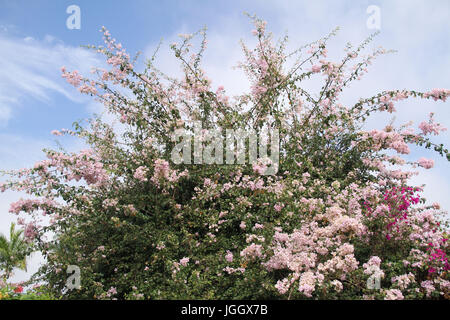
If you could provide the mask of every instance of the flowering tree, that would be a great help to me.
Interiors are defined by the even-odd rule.
[[[82,93],[92,96],[122,123],[120,129],[96,116],[85,127],[76,122],[73,130],[53,131],[57,135],[69,134],[84,140],[91,148],[77,153],[45,150],[48,159],[35,164],[34,168],[8,172],[12,178],[0,188],[27,192],[32,198],[12,203],[10,212],[21,215],[19,222],[25,227],[25,236],[47,259],[39,274],[55,294],[70,298],[167,299],[201,298],[234,299],[278,298],[287,299],[319,298],[324,299],[412,299],[449,297],[447,224],[440,215],[439,204],[428,205],[420,195],[422,189],[407,182],[414,172],[404,168],[433,167],[433,160],[422,158],[413,163],[400,158],[409,152],[409,144],[430,147],[450,159],[448,151],[428,138],[445,130],[432,116],[416,129],[409,124],[396,128],[391,124],[380,130],[364,131],[363,124],[375,112],[395,113],[395,102],[410,98],[446,100],[450,90],[436,89],[426,93],[409,90],[386,91],[349,105],[342,105],[339,99],[342,91],[365,74],[375,57],[386,52],[383,48],[363,56],[364,50],[372,37],[355,48],[348,44],[341,62],[327,61],[326,42],[333,34],[288,54],[284,52],[287,38],[275,43],[262,20],[252,17],[256,42],[254,49],[242,44],[245,61],[239,64],[251,83],[251,92],[230,98],[222,86],[215,88],[200,64],[207,43],[204,30],[192,35],[181,35],[181,42],[170,45],[184,72],[181,79],[169,77],[158,70],[150,59],[142,72],[135,70],[135,60],[103,29],[106,46],[91,47],[106,56],[108,69],[95,69],[96,79],[90,79],[74,71],[62,70],[62,76]],[[172,158],[177,141],[173,137],[178,128],[194,134],[194,123],[200,123],[204,130],[253,130],[259,133],[265,128],[278,129],[280,158],[275,175],[264,175],[268,163],[261,161],[251,163],[247,154],[245,163],[229,164],[173,163]],[[81,271],[81,288],[70,290],[66,287],[68,265],[78,265]],[[323,86],[317,94],[304,90],[301,83],[312,77],[323,79]],[[192,53],[193,36],[201,36],[199,51]],[[42,215],[49,216],[49,223],[43,223]]]

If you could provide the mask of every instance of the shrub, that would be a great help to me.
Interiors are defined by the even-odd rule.
[[[83,139],[91,148],[75,153],[45,150],[48,159],[37,163],[33,168],[10,172],[13,178],[1,188],[26,191],[37,198],[22,200],[11,205],[11,212],[18,214],[24,212],[37,219],[41,213],[50,216],[50,225],[41,226],[33,220],[27,223],[28,237],[47,259],[38,276],[47,282],[53,293],[64,298],[133,299],[415,299],[449,297],[447,225],[436,204],[430,205],[420,196],[421,188],[409,184],[414,171],[405,171],[405,166],[432,168],[432,160],[405,161],[401,156],[409,153],[409,144],[424,146],[450,158],[443,146],[434,144],[428,137],[445,129],[432,118],[420,124],[418,131],[409,124],[396,128],[391,124],[380,130],[362,130],[368,117],[377,112],[395,113],[395,102],[412,97],[445,101],[450,91],[442,88],[420,93],[411,89],[385,91],[345,107],[339,102],[341,92],[364,75],[374,59],[387,51],[379,48],[366,56],[362,54],[372,37],[355,48],[349,44],[341,61],[333,62],[327,59],[326,43],[331,34],[290,54],[285,53],[286,38],[275,43],[262,20],[254,18],[256,46],[252,49],[242,44],[246,60],[239,65],[251,82],[251,92],[232,98],[227,97],[224,87],[214,87],[201,67],[201,59],[207,44],[204,30],[194,35],[181,35],[181,41],[170,46],[184,71],[182,79],[171,78],[158,70],[151,58],[142,72],[136,70],[134,59],[103,29],[106,46],[91,47],[104,55],[110,69],[96,69],[97,79],[90,79],[74,71],[62,70],[64,78],[81,92],[101,101],[108,112],[121,122],[120,128],[98,117],[91,118],[86,126],[75,122],[73,130],[53,131],[56,135],[69,134]],[[174,163],[173,156],[178,140],[171,139],[178,128],[211,143],[207,132],[233,130],[254,131],[261,137],[266,132],[279,135],[279,157],[276,162],[261,158],[255,163],[247,153],[243,163],[227,164]],[[71,290],[66,287],[68,265],[78,265],[81,271],[81,288]],[[304,90],[301,84],[313,76],[322,79],[324,84],[318,94]],[[192,53],[191,41],[195,35],[201,38],[198,52]],[[205,148],[202,155],[208,155],[217,149]],[[275,174],[266,175],[267,168],[275,169]],[[196,131],[195,124],[201,124],[202,131]]]

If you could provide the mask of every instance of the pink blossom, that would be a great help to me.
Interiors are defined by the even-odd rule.
[[[187,266],[188,263],[190,259],[187,257],[185,257],[180,260],[180,264],[183,266]]]
[[[147,167],[141,166],[137,168],[134,174],[134,178],[135,178],[141,182],[144,182],[148,180],[146,176],[148,171]]]
[[[281,295],[287,293],[291,284],[289,280],[286,278],[285,278],[281,280],[278,280],[275,286],[275,287]]]
[[[227,252],[225,256],[226,261],[230,263],[233,261],[233,255],[231,251],[227,250]]]
[[[257,223],[256,223],[253,228],[253,229],[258,230],[259,229],[263,229],[264,227],[264,225]]]
[[[284,205],[277,204],[276,203],[274,207],[275,211],[280,212],[282,210],[283,206]]]
[[[252,243],[252,244],[241,251],[240,255],[245,258],[250,259],[259,258],[264,256],[262,252],[263,248],[261,245]]]
[[[52,135],[61,136],[63,135],[60,131],[56,130],[52,130],[51,133]]]
[[[321,71],[322,66],[320,65],[313,65],[311,70],[313,73],[317,73]]]
[[[404,299],[403,295],[401,291],[397,289],[389,289],[391,290],[386,290],[386,295],[384,299],[387,300],[402,300]]]
[[[419,166],[424,167],[422,168],[428,169],[432,168],[434,165],[434,160],[430,159],[427,159],[423,157],[418,160],[418,162]]]
[[[77,87],[79,86],[82,80],[82,78],[80,74],[79,74],[77,70],[75,70],[72,72],[66,72],[66,71],[65,67],[62,67],[61,70],[63,74],[62,73],[62,77],[66,79],[68,83],[69,83],[74,86]]]

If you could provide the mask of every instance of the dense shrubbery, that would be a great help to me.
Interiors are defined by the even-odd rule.
[[[191,54],[191,35],[181,35],[182,41],[171,46],[184,71],[183,79],[173,79],[159,72],[150,60],[142,73],[134,69],[135,62],[104,29],[106,46],[94,48],[106,56],[110,70],[96,69],[97,81],[63,69],[63,77],[82,92],[94,96],[122,123],[120,130],[99,118],[92,119],[87,127],[76,123],[74,130],[53,131],[55,135],[68,134],[84,139],[91,149],[72,154],[46,149],[47,160],[35,164],[34,168],[11,172],[12,178],[2,189],[23,190],[36,197],[11,204],[11,213],[26,212],[33,219],[21,219],[27,237],[48,260],[39,274],[55,295],[68,298],[167,299],[203,298],[230,299],[310,299],[413,299],[449,297],[447,224],[439,215],[439,204],[428,205],[420,195],[421,189],[407,183],[413,172],[401,169],[406,165],[430,168],[434,161],[422,158],[415,162],[407,162],[398,155],[409,154],[409,144],[424,145],[450,158],[443,146],[433,144],[427,136],[444,130],[432,117],[419,125],[419,131],[408,125],[396,128],[391,124],[380,130],[363,131],[363,123],[374,112],[395,112],[395,102],[412,97],[445,101],[450,91],[441,89],[424,92],[401,90],[386,91],[346,107],[339,102],[340,93],[354,80],[359,80],[375,57],[386,52],[381,48],[365,56],[362,52],[372,38],[355,48],[349,45],[341,62],[327,61],[326,37],[290,54],[285,53],[286,39],[274,43],[262,20],[254,18],[256,47],[252,49],[243,44],[246,61],[240,64],[251,82],[251,92],[229,99],[223,87],[214,87],[201,68],[201,58],[206,45],[204,32],[197,33],[202,39],[198,53]],[[278,130],[280,156],[276,175],[265,175],[263,170],[278,163],[257,162],[242,164],[176,164],[171,161],[176,142],[170,139],[177,128],[194,133],[194,122],[201,122],[203,129]],[[66,289],[67,265],[78,265],[81,270],[81,289]],[[318,94],[303,91],[301,83],[311,77],[321,77],[325,83]],[[380,278],[380,290],[366,286],[370,282]],[[51,218],[48,226],[38,221],[43,213]]]

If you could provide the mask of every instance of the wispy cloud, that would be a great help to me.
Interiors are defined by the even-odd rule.
[[[42,152],[43,148],[52,146],[50,140],[39,139],[22,136],[11,134],[0,134],[0,169],[5,170],[17,169],[28,166],[32,166],[34,163],[43,158],[44,154]]]
[[[23,38],[14,38],[0,33],[0,125],[5,125],[14,115],[14,108],[20,107],[28,101],[35,100],[46,102],[51,100],[53,94],[60,94],[73,101],[81,101],[81,96],[72,89],[65,85],[61,78],[60,68],[64,65],[72,69],[77,69],[84,73],[88,73],[91,67],[100,64],[94,53],[83,48],[69,46],[57,41],[52,36],[47,36],[41,41],[29,37]]]

